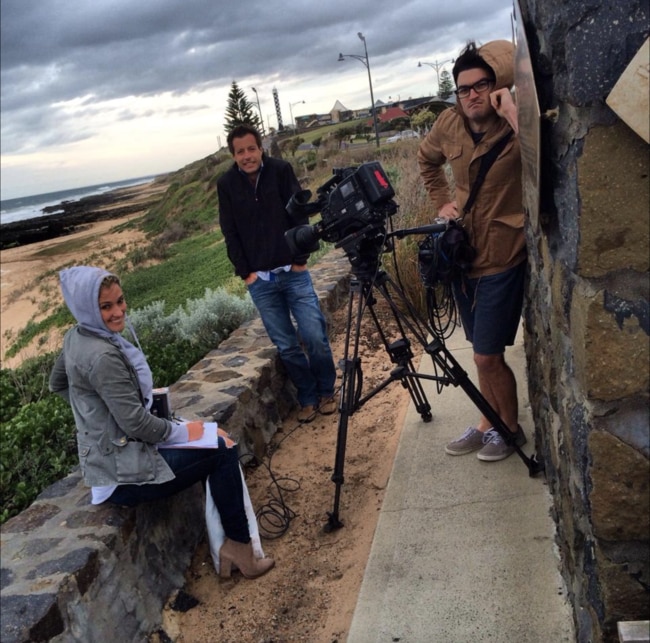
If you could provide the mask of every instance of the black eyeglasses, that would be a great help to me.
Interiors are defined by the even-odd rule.
[[[471,85],[463,85],[458,87],[455,93],[458,98],[468,98],[472,90],[474,90],[478,94],[482,93],[486,91],[493,85],[494,81],[484,78]]]

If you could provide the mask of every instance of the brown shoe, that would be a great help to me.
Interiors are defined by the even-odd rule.
[[[316,408],[312,405],[306,405],[308,406],[302,407],[298,413],[297,418],[300,423],[310,423],[314,419],[316,414]]]
[[[240,543],[226,538],[220,549],[219,556],[219,575],[223,578],[230,578],[233,565],[237,567],[244,576],[249,579],[254,579],[266,573],[274,567],[275,563],[274,559],[266,557],[261,559],[254,556],[252,543]]]
[[[335,413],[338,408],[336,400],[331,397],[326,398],[321,398],[319,402],[318,409],[319,413],[323,415],[331,415]]]

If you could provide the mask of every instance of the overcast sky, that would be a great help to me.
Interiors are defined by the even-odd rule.
[[[0,6],[1,122],[1,199],[5,199],[173,171],[208,155],[226,143],[222,125],[231,83],[234,79],[256,108],[255,86],[265,126],[278,127],[271,89],[277,88],[284,126],[290,125],[291,116],[329,112],[337,99],[351,110],[370,105],[368,77],[364,63],[350,58],[338,63],[338,53],[365,55],[358,31],[366,37],[375,100],[387,101],[434,94],[437,86],[435,70],[429,66],[417,67],[418,61],[440,63],[456,56],[470,38],[482,43],[499,38],[512,39],[512,0],[293,0],[3,0]]]

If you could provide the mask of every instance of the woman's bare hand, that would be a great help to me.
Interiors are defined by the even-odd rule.
[[[202,438],[204,433],[204,427],[203,422],[199,421],[193,421],[186,424],[188,431],[188,441],[194,441],[198,440]]]

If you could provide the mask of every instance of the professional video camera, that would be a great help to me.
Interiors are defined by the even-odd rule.
[[[393,381],[399,381],[408,391],[417,411],[425,422],[431,421],[433,413],[420,380],[433,380],[440,387],[447,385],[460,386],[507,444],[511,444],[528,467],[531,476],[544,469],[533,457],[528,458],[516,443],[511,432],[444,345],[445,333],[449,326],[443,327],[439,319],[442,306],[429,309],[430,323],[418,314],[401,287],[381,266],[380,254],[392,248],[392,240],[411,234],[430,235],[421,245],[418,259],[421,277],[429,296],[444,282],[448,295],[443,304],[453,305],[450,281],[456,270],[466,270],[471,264],[473,250],[461,225],[456,222],[439,221],[433,224],[414,228],[387,231],[386,224],[399,208],[393,199],[395,192],[379,162],[373,161],[354,167],[333,170],[333,177],[317,190],[317,199],[311,203],[312,191],[302,189],[292,197],[286,207],[290,217],[303,219],[320,212],[323,219],[314,225],[299,225],[286,231],[285,238],[294,256],[316,251],[322,239],[343,249],[352,267],[345,337],[344,357],[339,363],[342,372],[337,443],[332,480],[336,486],[334,506],[324,531],[328,532],[343,526],[339,518],[339,509],[349,417]],[[361,317],[368,311],[394,367],[387,378],[368,392],[364,392],[359,348],[362,330]],[[417,372],[407,331],[411,333],[433,361],[433,374]],[[375,305],[380,295],[387,304],[394,323],[389,330],[382,328]],[[449,311],[444,320],[454,328],[454,319]]]
[[[294,254],[312,252],[318,249],[320,239],[334,243],[345,250],[353,266],[365,263],[378,255],[385,236],[385,221],[397,211],[397,206],[393,199],[395,193],[380,163],[374,160],[359,166],[333,170],[333,177],[317,189],[317,200],[310,202],[312,195],[311,190],[300,190],[287,203],[287,210],[291,216],[311,216],[320,212],[323,219],[314,225],[300,225],[285,231],[285,239]]]

